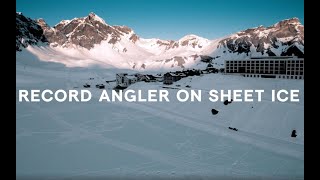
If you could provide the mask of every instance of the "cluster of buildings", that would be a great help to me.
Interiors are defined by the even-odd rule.
[[[186,70],[182,71],[170,72],[164,74],[164,79],[163,84],[169,85],[174,83],[173,82],[179,81],[181,79],[185,77],[192,76],[201,76],[199,75],[203,74],[202,70],[197,70],[194,69],[190,70]]]
[[[166,85],[172,84],[180,79],[185,77],[197,75],[199,76],[204,73],[200,70],[191,69],[193,70],[188,70],[172,72],[169,72],[162,75],[160,74],[155,75],[145,74],[147,75],[141,74],[137,74],[129,75],[126,73],[120,73],[116,74],[116,81],[117,85],[116,88],[120,89],[124,89],[131,85],[132,84],[139,81],[150,82],[163,82],[163,84],[168,84]]]
[[[156,81],[162,82],[163,80],[163,76],[159,75],[152,75],[146,74],[148,75],[138,74],[129,75],[126,73],[120,73],[116,74],[116,84],[117,84],[116,88],[120,89],[124,89],[131,85],[131,84],[135,83],[139,81],[150,82],[158,82]]]
[[[249,59],[241,60],[225,60],[225,67],[219,70],[213,67],[212,64],[208,64],[207,68],[204,70],[195,70],[197,69],[178,71],[172,72],[168,72],[162,75],[137,74],[129,75],[126,73],[122,73],[116,74],[116,81],[117,85],[116,88],[126,88],[132,84],[139,81],[152,82],[163,82],[163,84],[169,85],[185,77],[192,76],[200,76],[201,74],[216,73],[220,71],[225,74],[238,74],[247,77],[272,78],[297,79],[304,79],[304,58],[299,58],[295,56],[276,56],[272,57],[253,57]]]

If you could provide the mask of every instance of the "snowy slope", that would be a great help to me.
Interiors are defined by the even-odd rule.
[[[208,74],[198,77],[189,77],[181,80],[170,86],[174,88],[183,88],[187,90],[186,85],[190,85],[193,90],[201,89],[204,93],[202,102],[184,103],[179,102],[173,97],[178,89],[168,89],[170,102],[145,103],[111,102],[97,102],[101,91],[93,86],[103,82],[109,92],[115,85],[104,80],[115,80],[115,74],[124,70],[110,68],[106,70],[95,67],[87,68],[71,68],[63,66],[59,63],[54,63],[35,61],[33,54],[28,51],[22,51],[22,58],[17,55],[16,70],[16,80],[17,96],[19,89],[82,89],[83,84],[88,83],[92,85],[91,91],[94,99],[86,103],[69,102],[33,103],[19,102],[16,96],[17,113],[16,142],[17,176],[27,176],[32,177],[44,175],[53,178],[71,178],[108,176],[145,178],[158,177],[184,178],[189,177],[210,178],[214,177],[227,178],[232,177],[274,179],[303,179],[304,173],[304,91],[303,86],[305,81],[297,80],[243,78],[245,77],[217,74]],[[213,88],[218,89],[265,89],[267,96],[262,102],[246,103],[240,103],[234,102],[226,106],[221,102],[213,103],[207,100],[207,92]],[[268,95],[271,89],[300,89],[300,103],[271,103]],[[150,83],[139,82],[129,87],[134,90],[163,89],[163,84],[158,82]],[[291,129],[297,129],[297,138],[290,138]],[[212,107],[220,111],[216,116],[211,114]],[[229,126],[239,128],[237,132],[229,130]]]

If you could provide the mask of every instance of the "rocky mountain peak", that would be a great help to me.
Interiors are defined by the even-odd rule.
[[[277,27],[280,28],[291,25],[301,25],[300,20],[298,18],[294,17],[295,18],[286,19],[279,22],[274,25],[273,27]]]
[[[210,41],[209,40],[198,36],[193,34],[188,34],[190,35],[187,35],[183,37],[178,41],[181,46],[190,46],[194,48],[200,48],[200,49],[204,46],[210,43]]]
[[[202,38],[198,36],[193,34],[188,34],[190,35],[186,35],[180,39],[180,41],[189,40],[198,39]]]
[[[90,12],[88,16],[91,17],[95,17],[97,15],[93,12]]]
[[[52,29],[48,29],[42,26],[45,31],[45,34],[49,40],[50,43],[55,45],[55,46],[59,45],[65,47],[75,45],[90,49],[94,47],[94,45],[99,44],[104,40],[113,45],[120,41],[123,38],[135,43],[139,38],[132,29],[126,26],[111,26],[106,23],[102,18],[95,14],[92,11],[89,15],[81,18],[75,18],[71,20],[64,20],[57,24]],[[40,21],[39,24],[45,24]]]
[[[227,38],[223,39],[219,42],[219,47],[226,47],[229,52],[241,54],[242,53],[250,54],[261,53],[256,56],[267,54],[270,56],[291,55],[293,54],[300,57],[303,57],[304,51],[304,26],[300,22],[298,18],[292,18],[281,21],[277,23],[272,26],[266,28],[261,26],[254,28],[250,28],[232,35]],[[282,49],[278,50],[280,46]]]
[[[114,25],[113,27],[119,31],[123,33],[128,34],[134,31],[130,28],[126,26],[124,26]]]
[[[37,21],[30,19],[32,18],[25,17],[22,13],[18,12],[16,14],[16,51],[21,51],[22,47],[26,47],[29,45],[36,45],[40,42],[47,42],[47,40],[44,36],[43,34],[43,30],[40,25],[37,24]]]
[[[45,21],[43,18],[40,18],[36,20],[37,24],[41,26],[43,30],[44,29],[50,29],[50,27]]]
[[[87,17],[90,21],[98,21],[103,24],[106,24],[106,22],[100,17],[94,13],[92,12],[91,11]]]

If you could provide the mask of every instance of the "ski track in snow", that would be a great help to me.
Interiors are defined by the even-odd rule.
[[[135,153],[139,155],[147,157],[152,160],[165,164],[176,167],[195,170],[199,170],[201,169],[193,168],[200,164],[199,163],[187,161],[184,160],[183,157],[177,157],[173,156],[165,155],[159,151],[148,149],[124,142],[122,142],[111,139],[104,137],[100,134],[92,132],[87,131],[87,130],[71,124],[67,122],[61,117],[50,112],[50,111],[43,109],[39,106],[35,104],[32,104],[35,108],[42,112],[45,112],[51,119],[55,121],[59,124],[63,126],[68,128],[72,133],[72,131],[84,133],[84,134],[79,137],[81,138],[74,138],[78,135],[76,134],[72,135],[74,139],[64,140],[65,141],[60,140],[57,142],[64,144],[73,143],[71,142],[79,141],[83,139],[88,139],[101,143],[107,144],[118,148],[124,150]],[[202,170],[204,170],[202,166]],[[206,170],[209,171],[209,169]]]
[[[154,112],[153,114],[156,116],[160,116],[169,120],[171,120],[182,125],[212,134],[216,135],[220,134],[221,135],[231,135],[236,135],[231,137],[235,138],[235,139],[245,143],[248,143],[256,145],[259,147],[268,148],[268,145],[269,146],[277,146],[281,148],[282,144],[289,143],[278,139],[267,138],[257,134],[247,133],[248,132],[239,131],[235,134],[233,131],[231,134],[230,130],[229,130],[222,126],[218,127],[219,128],[197,122],[197,120],[189,117],[183,116],[185,115],[175,113],[167,110],[161,109],[161,114],[157,113],[159,109],[156,110],[148,106],[141,103],[135,103],[135,106],[131,106],[133,105],[127,103],[128,107],[133,107],[141,110],[145,110],[147,112]],[[296,158],[303,159],[303,153],[304,155],[303,146],[300,151],[292,151],[292,150],[285,147],[282,147],[285,149],[278,149],[277,153],[289,154],[288,152],[292,152],[290,154]],[[253,136],[257,138],[257,140],[250,139],[250,137],[254,137]],[[164,117],[163,115],[164,113],[168,114]],[[139,106],[143,106],[143,108],[139,108]],[[240,133],[241,137],[238,136]],[[269,143],[273,144],[274,145],[270,145]],[[216,125],[214,126],[218,126],[220,125]],[[300,145],[296,146],[300,147]],[[267,141],[268,143],[265,142]]]

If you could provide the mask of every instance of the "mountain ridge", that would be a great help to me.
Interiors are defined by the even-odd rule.
[[[291,18],[280,21],[269,27],[260,26],[244,30],[219,39],[211,40],[192,34],[186,35],[178,40],[164,40],[155,38],[149,39],[145,39],[137,35],[134,30],[127,26],[111,25],[97,15],[91,12],[88,16],[61,21],[51,28],[42,18],[24,23],[20,23],[24,16],[17,12],[16,19],[17,28],[16,47],[17,51],[27,47],[29,43],[22,43],[24,39],[23,34],[32,39],[30,42],[32,53],[42,57],[41,61],[51,60],[65,64],[68,66],[77,66],[80,64],[93,64],[97,62],[102,62],[113,67],[134,69],[138,70],[153,69],[189,68],[194,66],[205,67],[208,63],[202,63],[202,56],[210,56],[213,58],[209,62],[216,66],[222,66],[225,59],[238,59],[249,58],[252,56],[278,56],[295,55],[299,57],[304,57],[304,27],[300,22],[298,18]],[[60,57],[68,56],[68,63],[62,60],[58,60],[54,55],[49,56],[45,50],[37,48],[37,42],[42,42],[48,51],[54,51],[58,53]],[[29,27],[36,27],[37,37],[33,36],[32,32],[21,33],[20,30],[30,29]],[[73,51],[72,55],[66,51]],[[78,53],[82,55],[74,55]]]

